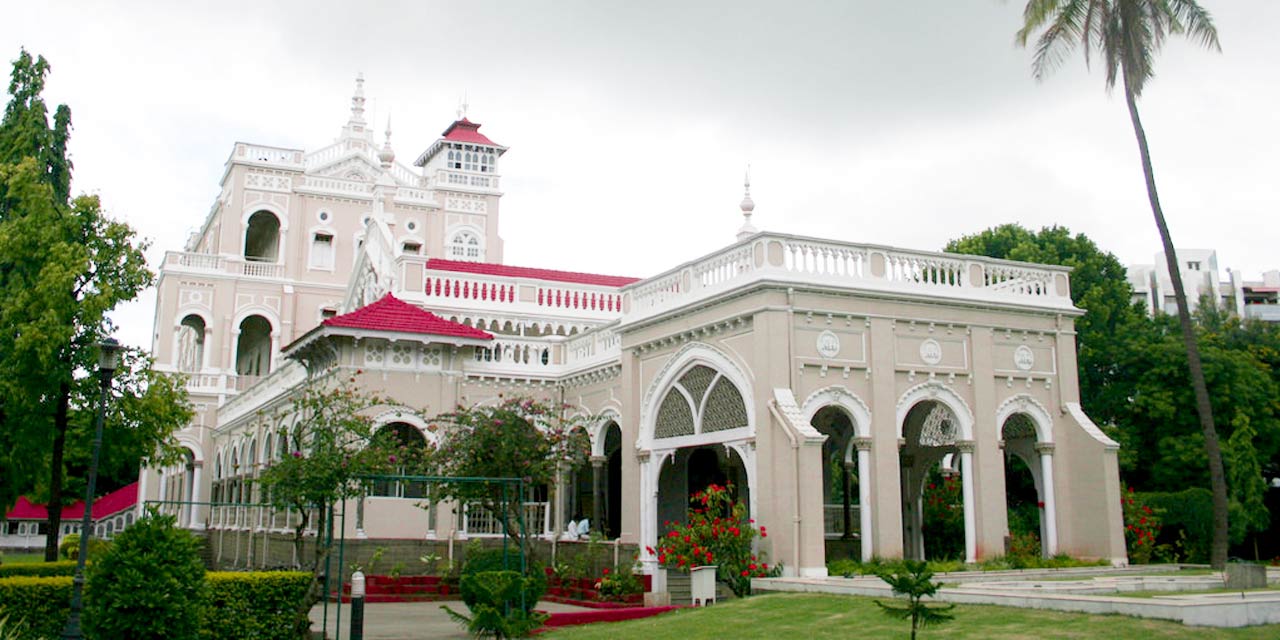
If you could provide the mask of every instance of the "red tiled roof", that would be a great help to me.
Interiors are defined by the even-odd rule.
[[[481,125],[470,121],[465,117],[460,120],[453,122],[442,134],[443,138],[450,141],[488,145],[497,147],[500,146],[489,139],[484,135],[478,132]]]
[[[492,335],[484,331],[447,320],[398,299],[391,294],[386,294],[383,298],[349,313],[327,319],[322,322],[323,326],[423,334],[489,340],[494,339]]]
[[[138,483],[134,482],[97,499],[94,503],[91,512],[92,519],[96,521],[133,507],[137,504]],[[46,505],[33,504],[25,497],[20,497],[14,507],[6,515],[7,520],[47,520],[48,514]],[[84,500],[80,500],[62,509],[61,517],[65,521],[80,520],[83,516]]]
[[[487,275],[536,279],[609,287],[621,287],[639,281],[639,278],[593,274],[512,266],[488,263],[455,261],[442,259],[429,259],[426,264],[428,269]]]

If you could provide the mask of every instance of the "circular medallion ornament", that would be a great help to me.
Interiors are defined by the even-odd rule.
[[[817,351],[823,358],[830,359],[834,358],[840,353],[841,345],[838,336],[829,330],[825,330],[817,337],[816,346]]]
[[[1034,352],[1027,345],[1021,345],[1015,349],[1013,356],[1015,366],[1022,371],[1028,371],[1034,366],[1035,360]]]
[[[921,360],[928,365],[936,365],[940,363],[942,359],[942,349],[940,344],[937,340],[930,338],[921,343],[919,350]]]

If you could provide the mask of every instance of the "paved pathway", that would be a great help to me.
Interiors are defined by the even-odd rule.
[[[405,640],[421,638],[432,638],[464,640],[471,637],[439,607],[443,604],[466,613],[466,606],[460,601],[443,602],[395,603],[374,603],[366,605],[365,612],[364,639],[369,640]],[[592,609],[556,603],[544,602],[537,605],[539,610],[550,612],[587,611]],[[328,638],[337,639],[337,608],[335,603],[329,603]],[[349,635],[351,610],[348,603],[342,607],[341,638],[345,640]],[[323,617],[323,604],[312,608],[311,615],[314,630],[320,630]]]

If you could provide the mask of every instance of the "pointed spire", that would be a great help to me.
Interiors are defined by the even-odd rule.
[[[738,240],[742,240],[758,232],[758,231],[751,223],[751,219],[755,206],[750,194],[750,165],[748,164],[744,178],[744,197],[740,204],[740,209],[744,219],[743,224],[738,231],[736,236]]]
[[[358,73],[355,81],[356,85],[351,100],[351,114],[349,120],[343,128],[340,140],[363,140],[367,143],[373,143],[372,133],[365,118],[364,78],[362,73]]]

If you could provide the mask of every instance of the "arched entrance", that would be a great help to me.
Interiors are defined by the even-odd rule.
[[[900,453],[901,489],[904,556],[909,559],[943,558],[949,555],[967,562],[976,562],[976,529],[973,506],[973,443],[970,437],[969,421],[964,423],[953,406],[939,397],[935,390],[932,398],[916,400],[901,421],[903,444]]]
[[[859,556],[851,543],[859,536],[859,493],[856,460],[852,452],[856,430],[849,416],[840,407],[828,406],[819,410],[811,421],[811,425],[828,438],[823,444],[822,464],[824,517],[824,533],[828,541],[828,560],[842,557],[853,558]],[[842,540],[845,544],[829,542],[833,540]]]
[[[188,314],[181,322],[177,337],[178,344],[176,362],[179,371],[186,373],[197,372],[201,371],[205,364],[205,348],[206,326],[204,319],[200,316],[195,314]]]
[[[1046,558],[1057,553],[1057,531],[1052,458],[1054,451],[1049,413],[1028,398],[1014,398],[1007,402],[999,412],[1005,469],[1006,499],[1009,515],[1009,532],[1011,543],[1025,551],[1032,546],[1030,536],[1037,538],[1040,544],[1039,553]]]
[[[747,380],[727,357],[707,344],[690,344],[673,357],[651,386],[643,405],[639,442],[641,465],[641,546],[654,547],[665,528],[664,523],[685,521],[691,494],[712,482],[733,482],[739,499],[745,503],[752,517],[758,517],[753,495],[755,479],[754,423],[750,409],[752,404]],[[645,572],[655,576],[654,590],[665,591],[665,578],[656,565],[656,558],[644,556]]]

